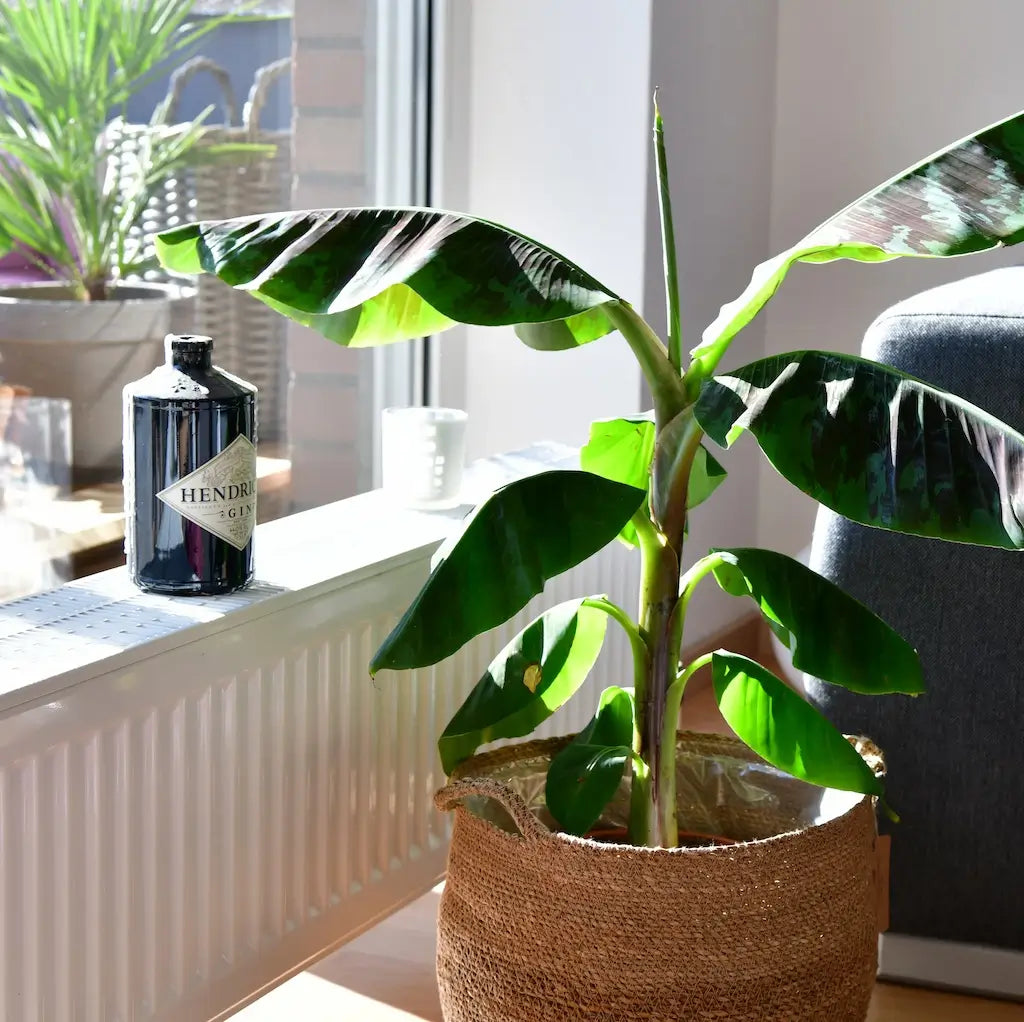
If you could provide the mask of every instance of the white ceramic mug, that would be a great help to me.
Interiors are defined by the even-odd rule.
[[[382,414],[382,483],[385,491],[405,506],[423,509],[451,508],[458,505],[465,461],[467,412],[458,409],[427,407],[385,408]]]

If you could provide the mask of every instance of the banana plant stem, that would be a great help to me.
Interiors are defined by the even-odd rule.
[[[663,830],[672,837],[673,845],[678,844],[678,830],[675,764],[679,718],[685,687],[691,676],[702,667],[711,662],[712,654],[708,653],[697,658],[676,676],[675,680],[667,689],[665,701],[665,713],[662,725],[660,759],[663,769],[658,779],[660,790],[658,799],[663,815]]]
[[[644,686],[637,691],[636,708],[641,756],[649,766],[651,774],[647,808],[648,832],[644,845],[673,847],[676,836],[664,827],[671,815],[661,803],[661,794],[664,788],[660,778],[674,770],[673,757],[667,763],[662,761],[661,737],[667,688],[674,678],[678,667],[678,637],[681,621],[673,614],[678,600],[679,566],[677,553],[658,534],[654,542],[642,534],[640,538],[642,561],[640,612],[640,632],[650,652],[649,666]],[[639,813],[639,793],[635,791],[631,810]]]
[[[718,553],[711,553],[696,561],[680,578],[680,595],[678,613],[684,620],[689,602],[697,585],[703,578],[712,573],[715,568],[724,563],[722,556]]]
[[[707,653],[697,657],[680,672],[668,690],[666,704],[666,727],[662,737],[667,740],[671,734],[673,742],[676,729],[676,727],[669,729],[668,722],[677,722],[686,686],[692,676],[703,667],[711,663],[714,655],[713,653]]]
[[[637,672],[635,687],[636,720],[634,753],[648,766],[647,777],[633,776],[630,831],[634,842],[649,846],[675,846],[676,836],[670,822],[674,819],[674,804],[664,811],[659,799],[660,779],[668,773],[674,774],[674,748],[668,762],[661,763],[662,733],[666,693],[677,672],[683,618],[674,613],[679,597],[680,551],[672,547],[661,532],[643,522],[637,530],[642,562],[639,631],[649,654],[642,671]],[[610,322],[629,344],[651,389],[654,400],[656,427],[658,434],[688,406],[687,394],[678,370],[673,367],[663,343],[643,318],[627,303],[619,301],[604,306]]]
[[[631,790],[629,825],[628,829],[630,842],[636,846],[651,846],[657,842],[651,840],[656,836],[656,821],[652,813],[653,799],[651,794],[652,782],[651,772],[648,765],[638,754],[634,754]]]
[[[630,840],[639,845],[651,844],[653,815],[652,782],[650,767],[640,754],[643,745],[639,722],[639,716],[634,714],[633,753],[633,769],[631,791],[631,805],[629,826]],[[650,654],[647,644],[636,625],[624,610],[605,597],[594,597],[583,600],[584,605],[602,610],[620,624],[629,639],[633,656],[634,672],[634,700],[637,705],[646,703],[650,668]],[[654,536],[653,528],[648,520],[646,524],[647,531],[640,534]]]
[[[624,610],[605,597],[590,597],[583,600],[583,605],[602,611],[621,625],[629,640],[634,662],[634,685],[641,684],[646,678],[649,667],[649,650],[636,625]]]
[[[657,812],[661,843],[673,848],[678,842],[678,830],[675,763],[676,759],[676,736],[682,700],[686,684],[692,674],[711,660],[710,656],[698,658],[679,674],[675,674],[678,662],[688,604],[696,585],[722,562],[721,554],[713,553],[698,560],[677,582],[679,597],[672,611],[667,628],[666,648],[671,651],[671,662],[666,656],[655,661],[652,678],[656,677],[657,665],[672,663],[673,680],[661,689],[658,744],[657,754],[652,758],[655,763],[653,801]]]
[[[687,405],[686,390],[677,371],[673,368],[664,345],[649,325],[631,306],[624,302],[610,302],[604,308],[609,320],[622,335],[634,353],[653,395],[657,425],[659,430]]]

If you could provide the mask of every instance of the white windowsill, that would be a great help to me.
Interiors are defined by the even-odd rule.
[[[115,569],[0,606],[0,714],[24,704],[53,698],[62,690],[117,667],[122,667],[208,635],[227,614],[235,621],[254,620],[273,613],[284,600],[312,600],[326,588],[339,588],[417,559],[449,537],[474,504],[513,479],[554,468],[576,467],[577,451],[561,444],[537,444],[522,451],[480,460],[467,469],[461,507],[449,511],[421,512],[400,508],[379,490],[258,526],[255,541],[256,582],[244,591],[220,597],[173,598],[142,593],[130,583],[125,568]]]

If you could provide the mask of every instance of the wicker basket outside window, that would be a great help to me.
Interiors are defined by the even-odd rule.
[[[261,128],[260,117],[271,87],[290,70],[291,58],[276,61],[258,70],[242,112],[241,125],[236,125],[237,105],[227,70],[201,55],[187,62],[171,76],[166,120],[173,125],[183,88],[199,73],[211,74],[218,86],[225,123],[208,127],[198,146],[209,147],[232,143],[252,143],[273,147],[272,151],[196,160],[170,177],[156,191],[138,228],[144,254],[155,257],[152,241],[154,234],[191,220],[218,219],[286,209],[291,205],[291,132]],[[285,440],[287,380],[285,341],[287,321],[243,292],[235,291],[211,275],[203,274],[186,289],[190,294],[195,287],[195,300],[182,304],[172,322],[172,330],[208,334],[216,341],[215,357],[217,364],[258,386],[258,426],[260,442],[279,442]],[[114,127],[122,136],[117,158],[130,161],[134,154],[133,139],[144,137],[145,128],[139,124]],[[144,274],[147,280],[169,280],[164,270],[156,268]]]

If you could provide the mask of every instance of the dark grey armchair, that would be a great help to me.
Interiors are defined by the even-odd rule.
[[[865,602],[919,648],[929,692],[918,699],[897,696],[874,700],[807,679],[810,696],[843,731],[869,734],[887,753],[890,798],[904,820],[892,828],[891,934],[883,940],[882,972],[906,978],[978,989],[1024,998],[1024,554],[906,537],[857,525],[822,509],[815,525],[811,565]],[[889,309],[868,329],[861,353],[964,397],[1024,432],[1024,266],[982,274],[919,294]]]

